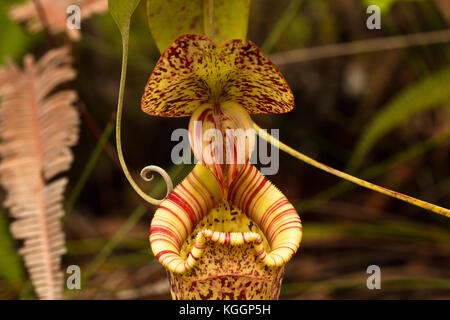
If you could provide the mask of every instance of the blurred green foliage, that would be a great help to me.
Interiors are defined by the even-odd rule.
[[[375,5],[379,6],[382,14],[387,13],[391,8],[393,4],[400,2],[414,2],[425,1],[423,0],[362,0],[363,2],[366,6]]]
[[[7,57],[11,58],[16,59],[21,56],[28,51],[31,45],[31,40],[21,26],[11,20],[8,14],[8,8],[12,5],[23,2],[23,0],[10,0],[6,1],[0,1],[0,37],[1,41],[0,50],[0,65],[2,65]]]
[[[348,171],[354,172],[359,168],[367,153],[376,142],[384,135],[395,128],[403,124],[409,119],[416,114],[435,107],[446,106],[450,101],[450,92],[449,88],[450,78],[450,67],[446,67],[441,70],[420,80],[419,82],[409,86],[404,90],[397,94],[386,106],[381,108],[373,118],[373,119],[364,130],[361,137],[349,162]]]
[[[245,39],[247,34],[248,17],[250,5],[250,0],[223,0],[201,1],[194,1],[174,0],[170,1],[162,0],[147,0],[147,12],[149,20],[149,25],[154,39],[161,53],[180,35],[187,33],[203,34],[208,36],[218,44],[220,44],[231,39]],[[215,24],[212,31],[211,27],[211,23]],[[208,7],[213,3],[213,8]]]
[[[21,283],[24,279],[23,265],[21,260],[17,253],[16,247],[14,241],[11,236],[9,232],[9,219],[5,215],[4,211],[0,209],[0,279],[4,279],[11,285],[17,285]]]

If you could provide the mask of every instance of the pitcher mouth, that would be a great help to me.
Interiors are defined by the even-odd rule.
[[[197,165],[184,181],[178,186],[161,205],[156,212],[150,228],[150,242],[155,256],[170,272],[179,273],[185,273],[192,269],[200,259],[210,240],[214,244],[237,246],[247,244],[251,244],[257,259],[269,267],[276,267],[283,266],[296,252],[300,244],[302,232],[301,221],[294,208],[279,190],[275,187],[252,165],[248,163],[233,182],[230,187],[227,201],[223,198],[221,185],[214,175],[202,165]]]
[[[185,259],[183,267],[188,271],[200,261],[207,246],[216,244],[232,246],[251,245],[255,255],[263,262],[267,256],[267,251],[270,251],[270,245],[259,227],[245,214],[240,209],[235,207],[224,200],[208,213],[196,226],[192,233],[185,240],[180,251],[180,256]]]

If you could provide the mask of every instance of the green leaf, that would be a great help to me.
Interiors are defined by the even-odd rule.
[[[21,260],[15,248],[13,240],[9,232],[8,223],[7,219],[3,211],[0,211],[0,279],[5,279],[8,283],[12,284],[16,284],[22,282],[24,278],[23,267]]]
[[[0,66],[5,62],[5,58],[9,58],[16,59],[23,55],[27,51],[30,46],[31,40],[20,26],[20,25],[12,21],[8,15],[8,11],[12,4],[15,4],[21,1],[14,0],[12,1],[0,1],[0,39],[2,39],[2,43],[0,47]]]
[[[111,15],[118,26],[123,38],[124,37],[128,37],[131,17],[136,8],[140,1],[141,0],[108,0],[108,7]]]
[[[246,39],[250,0],[173,0],[169,1],[165,0],[147,0],[147,13],[151,32],[156,43],[161,53],[180,35],[188,33],[202,34],[209,37],[219,44],[231,39]]]
[[[440,106],[444,103],[450,101],[450,92],[449,88],[450,78],[450,66],[438,72],[429,76],[404,90],[379,111],[373,120],[367,127],[359,141],[351,158],[349,163],[348,170],[353,171],[357,170],[361,164],[364,158],[374,144],[383,136],[395,128],[403,124],[412,116],[420,112],[436,107]]]

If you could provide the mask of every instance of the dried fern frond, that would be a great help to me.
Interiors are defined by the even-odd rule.
[[[70,67],[71,57],[66,47],[49,51],[36,63],[31,55],[25,57],[23,71],[10,62],[0,73],[0,182],[7,194],[4,206],[9,208],[10,215],[16,220],[11,223],[11,232],[15,238],[24,240],[24,246],[20,250],[38,296],[42,299],[62,299],[63,275],[61,268],[61,256],[65,253],[64,236],[60,219],[63,215],[63,193],[67,182],[66,178],[52,179],[70,167],[73,157],[69,148],[78,141],[79,121],[78,113],[73,104],[77,97],[76,92],[72,90],[54,90],[59,86],[75,77],[75,71]]]
[[[78,40],[80,37],[80,32],[76,29],[68,29],[66,21],[67,19],[67,8],[71,5],[79,5],[81,12],[81,18],[85,19],[96,13],[102,13],[107,11],[108,7],[108,0],[38,0],[44,14],[51,32],[53,33],[57,33],[65,31],[72,40]],[[39,31],[43,28],[38,11],[33,0],[30,0],[23,4],[11,7],[10,14],[11,18],[19,22],[25,22],[27,28],[31,31]]]

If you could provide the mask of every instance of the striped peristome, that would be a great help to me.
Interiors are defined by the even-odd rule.
[[[201,165],[197,165],[194,169],[181,184],[177,186],[157,210],[151,224],[150,233],[150,243],[156,258],[170,271],[176,273],[183,273],[192,268],[200,258],[207,240],[227,245],[240,245],[246,243],[253,243],[255,254],[266,266],[283,266],[299,248],[302,232],[301,221],[295,209],[285,196],[251,164],[247,164],[230,186],[230,191],[226,200],[222,198],[221,185],[210,171]],[[264,249],[262,235],[254,232],[239,232],[217,231],[213,228],[201,230],[196,236],[196,241],[191,252],[185,258],[180,255],[183,243],[201,220],[216,206],[223,200],[238,208],[248,216],[259,228],[268,242],[269,252]]]

